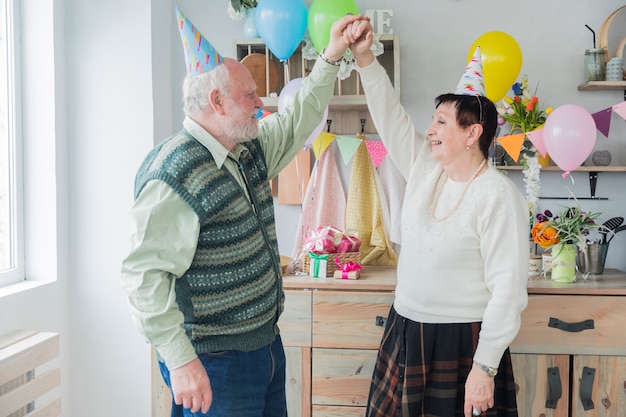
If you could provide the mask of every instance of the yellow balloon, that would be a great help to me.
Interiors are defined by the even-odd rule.
[[[520,72],[522,64],[522,56],[521,49],[515,39],[507,33],[499,31],[492,31],[483,34],[473,43],[468,53],[468,63],[471,58],[477,46],[480,46],[482,65],[485,85],[486,95],[491,101],[496,102],[503,98],[510,89],[516,80]]]

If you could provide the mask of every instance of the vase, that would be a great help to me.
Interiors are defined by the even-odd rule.
[[[566,282],[570,283],[575,281],[576,277],[576,263],[577,251],[574,244],[564,243],[555,244],[552,250],[552,262],[551,269],[552,267],[551,280],[559,282]]]
[[[246,38],[260,38],[257,28],[255,15],[256,15],[254,7],[250,9],[246,9],[246,16],[243,28],[243,36]]]

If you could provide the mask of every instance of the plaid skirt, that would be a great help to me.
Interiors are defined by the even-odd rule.
[[[370,389],[366,417],[463,417],[465,382],[472,366],[474,353],[477,347],[481,323],[439,324],[425,324],[415,322],[398,315],[392,306],[389,315],[379,351]],[[494,407],[483,413],[481,417],[518,417],[515,386],[509,348],[504,352],[495,381]]]

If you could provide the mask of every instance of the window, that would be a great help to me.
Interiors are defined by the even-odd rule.
[[[19,80],[16,76],[17,60],[17,35],[15,13],[12,0],[0,0],[0,285],[18,281],[23,279],[21,256],[22,252],[21,243],[21,183],[20,176],[21,172],[19,146],[19,109],[18,102]]]

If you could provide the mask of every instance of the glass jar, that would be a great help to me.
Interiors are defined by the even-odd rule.
[[[605,52],[604,49],[598,48],[596,49],[589,49],[585,50],[584,70],[585,76],[585,81],[605,81],[605,72],[606,64],[604,56]]]

